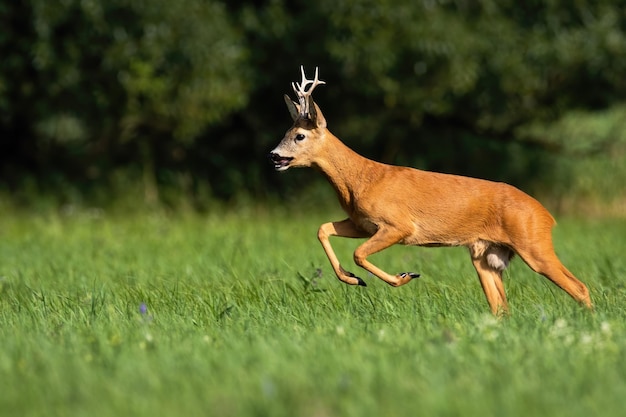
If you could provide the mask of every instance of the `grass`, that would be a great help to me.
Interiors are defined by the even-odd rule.
[[[0,223],[0,416],[144,416],[197,415],[232,416],[557,416],[622,415],[626,385],[625,220],[562,219],[554,234],[557,251],[567,267],[589,285],[596,308],[595,314],[583,310],[569,297],[516,259],[506,274],[506,284],[512,315],[499,321],[491,316],[466,252],[463,248],[435,249],[394,247],[372,258],[380,266],[392,272],[415,270],[423,277],[397,290],[362,272],[350,262],[356,240],[332,240],[343,264],[368,282],[367,288],[345,286],[334,277],[315,235],[319,223],[341,215],[254,210],[196,215],[135,214],[128,216],[91,211],[56,214],[22,214],[4,208]]]

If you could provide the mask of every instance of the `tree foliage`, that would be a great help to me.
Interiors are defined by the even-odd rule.
[[[112,187],[117,174],[141,180],[148,197],[159,200],[158,189],[170,186],[196,197],[204,189],[210,196],[227,197],[245,191],[258,194],[277,184],[263,157],[290,124],[280,97],[298,75],[298,65],[321,67],[321,77],[329,83],[315,95],[334,132],[360,152],[386,161],[523,183],[539,172],[538,151],[577,156],[599,146],[609,155],[622,155],[623,135],[596,132],[617,132],[626,116],[624,101],[626,92],[626,2],[609,0],[567,2],[560,0],[522,2],[482,0],[320,0],[316,2],[183,0],[175,2],[160,0],[30,0],[0,4],[0,51],[0,182],[13,191],[22,188],[26,177],[41,187],[70,188],[86,193],[95,187]],[[560,139],[565,131],[575,144]],[[281,187],[300,180],[280,180]]]

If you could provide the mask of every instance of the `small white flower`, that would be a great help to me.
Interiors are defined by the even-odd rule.
[[[385,336],[385,331],[384,329],[380,329],[378,332],[378,341],[382,342],[384,340]]]
[[[568,327],[566,320],[560,318],[555,321],[555,322],[550,330],[550,334],[554,337],[558,338],[568,336],[570,332],[570,330]]]
[[[593,341],[593,337],[591,334],[587,333],[583,333],[580,340],[582,345],[590,345]]]

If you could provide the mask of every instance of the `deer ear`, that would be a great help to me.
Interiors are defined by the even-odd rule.
[[[290,114],[293,120],[296,121],[298,118],[300,113],[299,106],[298,104],[291,100],[289,96],[285,94],[284,99]]]
[[[315,123],[318,128],[326,128],[327,124],[325,118],[322,113],[318,105],[314,102],[312,98],[310,98],[309,108],[310,110],[310,116],[311,120]]]

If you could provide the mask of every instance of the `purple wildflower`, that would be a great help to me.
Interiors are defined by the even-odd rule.
[[[139,312],[143,315],[145,315],[147,312],[147,307],[145,303],[141,303],[139,307]]]

